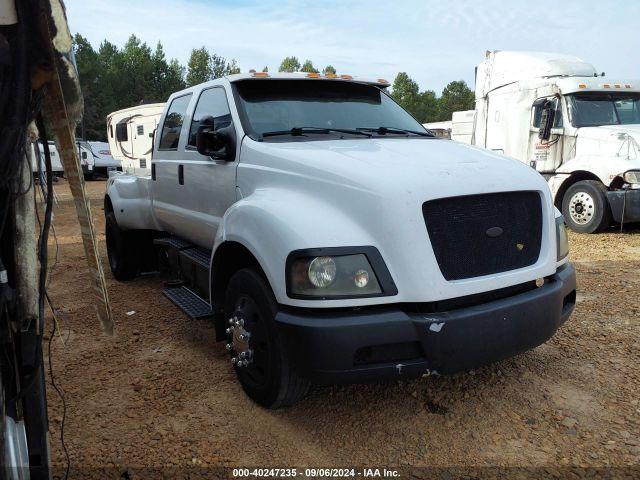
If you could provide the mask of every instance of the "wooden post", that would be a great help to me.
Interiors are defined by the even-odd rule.
[[[36,160],[33,154],[33,143],[29,142],[26,147],[26,151],[18,181],[17,191],[26,192],[16,198],[15,205],[15,262],[16,290],[19,296],[20,317],[26,322],[33,322],[36,326],[36,334],[40,334],[38,303],[39,296],[38,283],[37,241],[34,191],[32,185],[32,172],[30,167]]]
[[[80,118],[83,104],[72,53],[72,39],[67,25],[65,12],[61,2],[44,0],[42,4],[44,14],[41,18],[41,34],[49,51],[51,62],[50,69],[32,78],[32,88],[37,89],[38,84],[44,84],[43,113],[54,136],[74,201],[80,226],[85,255],[93,282],[93,289],[96,312],[104,332],[108,334],[113,334],[113,321],[103,269],[100,259],[90,205],[84,189],[84,178],[75,143],[75,120]]]
[[[84,186],[84,178],[77,152],[73,130],[69,123],[61,88],[57,76],[54,76],[53,82],[49,84],[44,99],[44,115],[50,123],[53,134],[56,140],[56,146],[64,168],[65,176],[69,184],[78,217],[85,254],[92,278],[96,312],[105,333],[113,335],[113,322],[103,269],[100,259],[90,205]]]

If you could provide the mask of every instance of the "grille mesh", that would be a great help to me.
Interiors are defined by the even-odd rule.
[[[534,264],[539,257],[542,234],[542,212],[540,195],[536,192],[524,191],[522,192],[506,192],[445,198],[428,201],[423,204],[423,213],[430,240],[441,272],[446,280],[459,280],[513,270]],[[495,236],[501,230],[502,234]]]

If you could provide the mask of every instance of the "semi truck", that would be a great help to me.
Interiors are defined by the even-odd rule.
[[[150,162],[153,143],[153,135],[165,105],[164,103],[155,103],[136,106],[113,112],[107,116],[107,134],[109,149],[112,157],[119,162],[122,170],[132,174],[145,176],[150,174]]]
[[[576,57],[557,53],[501,51],[490,51],[476,69],[475,111],[454,112],[452,119],[452,140],[479,146],[513,157],[531,166],[547,179],[555,204],[562,212],[569,227],[574,231],[586,233],[599,232],[613,225],[640,221],[640,80],[608,79],[590,64]]]
[[[165,295],[191,317],[210,319],[246,394],[268,409],[291,405],[303,396],[310,385],[412,378],[424,374],[458,372],[509,357],[547,341],[572,312],[576,298],[575,272],[568,262],[568,245],[564,222],[541,175],[514,159],[440,139],[426,130],[384,91],[389,83],[381,79],[363,79],[347,75],[255,72],[231,75],[172,94],[168,101],[154,138],[150,177],[121,173],[108,179],[104,204],[107,250],[111,271],[116,280],[129,281],[141,272],[162,271],[167,275]]]

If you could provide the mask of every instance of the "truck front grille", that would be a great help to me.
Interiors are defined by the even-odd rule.
[[[539,259],[542,235],[542,207],[539,193],[530,191],[508,192],[452,197],[428,201],[424,203],[422,209],[429,237],[441,272],[446,280],[458,280],[503,272],[518,269],[534,264]]]

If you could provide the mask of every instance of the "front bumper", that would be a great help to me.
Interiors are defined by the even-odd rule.
[[[640,222],[640,189],[630,189],[628,190],[622,190],[608,191],[607,196],[614,221],[620,223],[627,223]]]
[[[353,383],[414,377],[429,372],[446,374],[472,369],[482,365],[503,359],[533,348],[547,341],[569,317],[575,305],[575,270],[567,263],[541,287],[505,298],[464,308],[427,314],[409,314],[397,306],[377,310],[304,313],[300,310],[277,313],[276,321],[285,350],[302,375],[316,383]]]

